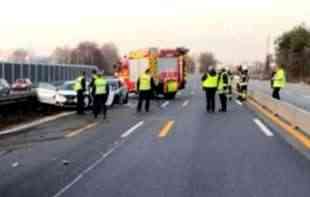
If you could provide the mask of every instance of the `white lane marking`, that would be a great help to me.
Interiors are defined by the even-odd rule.
[[[17,126],[13,128],[1,131],[0,132],[0,136],[2,135],[14,133],[27,129],[29,129],[51,121],[67,116],[75,114],[77,112],[65,112],[67,113],[62,113],[57,115],[44,118],[34,121],[31,123],[25,124],[18,126]]]
[[[103,157],[101,157],[86,169],[81,172],[76,178],[64,187],[58,192],[52,197],[59,197],[61,196],[67,191],[80,180],[88,173],[96,167],[101,163],[110,155],[119,147],[122,145],[120,144],[119,144],[113,148],[106,153],[101,156]]]
[[[132,134],[133,132],[144,124],[144,121],[141,121],[139,122],[128,130],[121,135],[121,138],[125,138]]]
[[[135,108],[137,104],[136,103],[132,103],[130,102],[125,105],[131,108]]]
[[[182,107],[186,107],[189,103],[189,100],[186,100],[182,105]]]
[[[15,168],[19,166],[19,163],[18,162],[14,162],[12,165],[13,168]]]
[[[169,105],[169,101],[164,102],[161,106],[161,108],[165,108]]]
[[[235,100],[236,103],[241,106],[243,105],[239,100]]]
[[[252,120],[256,123],[256,124],[266,136],[271,137],[275,135],[265,126],[266,125],[262,123],[262,121],[256,118]]]

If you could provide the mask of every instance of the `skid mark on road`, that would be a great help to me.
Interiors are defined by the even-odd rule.
[[[175,122],[175,121],[170,120],[166,122],[165,122],[164,126],[160,129],[160,132],[158,136],[160,138],[165,138],[169,133],[173,126]]]

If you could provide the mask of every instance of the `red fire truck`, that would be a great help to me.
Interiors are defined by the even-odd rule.
[[[138,50],[130,52],[129,55],[122,60],[120,68],[118,72],[118,76],[122,79],[127,86],[130,92],[136,92],[136,82],[139,76],[148,68],[150,68],[156,84],[156,94],[160,94],[166,97],[171,99],[175,97],[176,93],[180,90],[185,88],[186,82],[186,65],[184,56],[189,52],[186,48],[164,49],[150,48],[148,49]]]

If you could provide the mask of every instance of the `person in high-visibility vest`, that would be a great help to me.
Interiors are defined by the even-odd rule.
[[[143,101],[145,101],[145,111],[148,112],[150,107],[150,101],[152,96],[152,92],[155,86],[154,83],[153,76],[152,78],[150,69],[147,69],[139,78],[137,81],[137,89],[139,96],[139,98],[137,108],[137,112],[140,112],[142,107]]]
[[[248,69],[246,66],[243,66],[241,72],[240,80],[239,84],[240,88],[240,93],[239,98],[241,101],[245,101],[247,98],[247,94],[249,78]]]
[[[91,83],[90,81],[89,87],[89,91],[91,94],[91,102],[89,102],[93,104],[91,105],[94,105],[95,91],[95,81],[97,78],[98,77],[97,70],[92,70]]]
[[[77,113],[81,115],[84,114],[84,93],[86,89],[85,72],[81,72],[80,76],[75,80],[74,89],[77,93]]]
[[[273,94],[272,93],[273,98],[280,100],[280,90],[285,87],[286,83],[286,77],[284,69],[283,70],[282,66],[278,65],[276,68],[276,69],[272,78],[272,82]]]
[[[94,100],[93,109],[94,117],[97,118],[101,111],[103,111],[104,119],[106,119],[107,111],[106,102],[108,97],[109,89],[108,83],[104,76],[103,77],[103,73],[99,73],[96,77],[95,81],[94,82],[94,90],[95,88],[94,95]]]
[[[233,79],[233,75],[230,69],[227,69],[228,81],[228,90],[227,97],[229,101],[232,101],[233,95],[232,87]]]
[[[219,74],[218,81],[218,91],[219,97],[221,104],[221,109],[218,111],[222,112],[226,112],[227,110],[227,102],[228,84],[228,75],[225,68],[222,68]]]
[[[209,67],[208,72],[203,75],[201,80],[203,89],[205,91],[206,97],[206,108],[207,112],[215,112],[216,104],[215,97],[218,85],[218,76],[214,67]]]

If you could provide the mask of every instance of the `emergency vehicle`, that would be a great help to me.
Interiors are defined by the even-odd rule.
[[[121,65],[118,71],[118,75],[123,81],[127,85],[129,92],[137,92],[136,82],[139,77],[145,70],[149,68],[155,81],[156,87],[156,91],[155,91],[157,95],[164,95],[166,98],[173,99],[178,91],[185,88],[186,82],[186,62],[184,57],[188,52],[188,50],[184,48],[166,49],[150,48],[141,50],[131,51],[128,55],[128,57],[124,57],[121,61]]]

